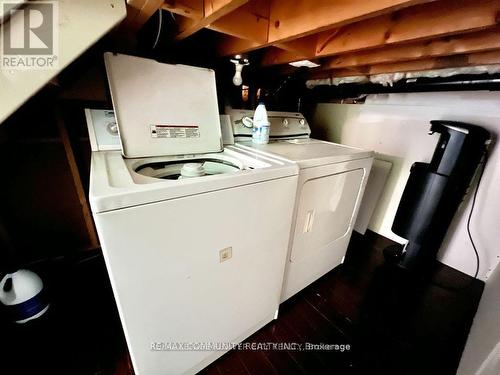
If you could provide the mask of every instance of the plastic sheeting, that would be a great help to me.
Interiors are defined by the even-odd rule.
[[[443,77],[448,77],[461,74],[482,74],[487,73],[489,74],[500,73],[500,64],[493,65],[484,65],[471,67],[453,68],[408,72],[379,74],[368,76],[358,76],[336,77],[323,79],[309,80],[306,82],[306,86],[311,89],[317,86],[324,85],[331,85],[336,86],[348,83],[367,83],[369,82],[383,85],[384,86],[392,86],[394,83],[403,79],[414,79],[424,77],[430,78]]]

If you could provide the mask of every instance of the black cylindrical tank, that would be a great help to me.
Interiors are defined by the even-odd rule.
[[[430,134],[435,133],[441,134],[437,145],[430,163],[413,163],[392,227],[393,232],[408,240],[405,253],[400,263],[405,268],[413,269],[428,265],[433,261],[456,211],[486,150],[486,143],[491,135],[483,128],[474,125],[457,122],[440,120],[431,122]]]

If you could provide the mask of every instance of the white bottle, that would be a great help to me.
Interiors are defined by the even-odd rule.
[[[17,323],[24,323],[28,321],[39,317],[45,313],[49,307],[42,281],[36,273],[25,269],[20,269],[5,275],[0,282],[0,302],[10,318]]]
[[[257,107],[254,114],[253,121],[252,139],[253,143],[260,144],[267,144],[269,141],[270,126],[270,122],[268,121],[268,117],[266,108],[264,104],[260,103]]]

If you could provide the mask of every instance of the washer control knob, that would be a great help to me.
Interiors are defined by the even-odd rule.
[[[116,123],[117,122],[110,122],[106,124],[106,128],[108,132],[109,133],[114,136],[118,136],[118,127]]]
[[[244,116],[241,120],[243,126],[247,128],[252,128],[253,126],[253,119],[248,116]]]
[[[300,119],[299,122],[300,126],[304,127],[305,125],[305,119]]]
[[[288,127],[289,122],[288,119],[287,120],[286,118],[282,120],[282,124],[284,127]]]

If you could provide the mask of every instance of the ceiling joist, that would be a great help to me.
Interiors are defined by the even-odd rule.
[[[197,20],[203,18],[204,14],[204,7],[203,0],[180,0],[182,1],[174,0],[165,0],[164,4],[162,5],[162,9],[178,15]]]
[[[408,61],[357,67],[353,67],[326,71],[317,71],[311,74],[311,78],[318,79],[336,77],[357,76],[404,72],[420,71],[449,68],[455,68],[485,65],[500,64],[500,49],[495,51],[483,52],[433,58],[427,58],[419,60]]]
[[[305,59],[317,61],[322,66],[310,71],[313,76],[326,76],[365,75],[399,71],[407,71],[497,63],[500,49],[500,0],[299,0],[182,0],[127,0],[128,11],[127,24],[138,30],[158,8],[174,13],[179,33],[173,39],[183,40],[204,27],[219,32],[217,51],[223,57],[265,48],[261,62],[263,66],[277,65]]]
[[[374,1],[358,0],[342,1],[320,0],[296,0],[292,2],[285,0],[270,0],[269,5],[269,16],[268,37],[266,42],[259,44],[258,49],[272,45],[279,45],[283,48],[280,44],[289,41],[353,22],[396,11],[420,3],[428,2],[430,0],[380,0]],[[219,53],[224,56],[243,52],[234,48],[234,43],[228,42],[222,39],[218,48]],[[246,43],[237,43],[246,51],[256,49],[252,40]],[[290,48],[283,47],[288,50],[293,49],[293,43]]]
[[[446,0],[420,5],[402,10],[392,14],[376,17],[366,21],[354,23],[341,28],[327,31],[318,35],[314,53],[309,55],[299,54],[295,56],[275,50],[268,52],[263,59],[263,65],[283,64],[306,58],[311,59],[384,46],[433,38],[484,29],[496,26],[499,22],[500,4],[499,0]]]
[[[345,54],[329,58],[321,64],[321,70],[326,70],[342,68],[354,66],[361,66],[422,59],[426,58],[468,53],[482,52],[491,50],[500,49],[500,27],[489,30],[438,38],[430,40],[392,46],[366,51],[360,51],[355,53]]]
[[[176,40],[180,40],[184,39],[215,22],[220,18],[232,12],[249,1],[250,0],[204,0],[203,17],[200,19],[184,18],[178,23],[179,27],[178,33],[175,37]]]
[[[319,32],[335,27],[362,20],[382,14],[393,12],[406,7],[427,1],[409,0],[382,0],[374,1],[358,0],[340,1],[322,0],[310,1],[306,0],[284,1],[276,1],[271,1],[269,37],[268,42],[272,44],[289,40]]]
[[[207,28],[232,36],[255,42],[259,45],[267,42],[269,23],[269,4],[268,0],[253,0],[243,5],[228,15],[220,18],[216,21],[207,26]]]

